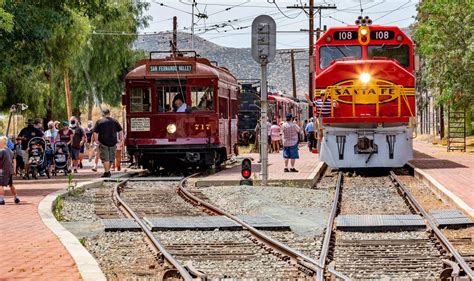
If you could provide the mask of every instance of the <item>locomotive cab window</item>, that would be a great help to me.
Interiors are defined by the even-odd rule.
[[[324,46],[320,47],[319,52],[319,65],[321,69],[324,69],[330,65],[333,61],[347,58],[360,59],[362,54],[360,46],[338,45],[340,46]]]
[[[399,62],[403,66],[408,68],[410,61],[409,47],[406,45],[370,45],[367,50],[369,58],[385,58],[394,59]]]
[[[148,88],[136,88],[131,90],[130,95],[130,111],[133,112],[151,112],[151,98],[150,89]]]
[[[179,99],[186,104],[185,90],[185,86],[173,85],[172,86],[168,85],[157,85],[157,112],[176,112],[177,108],[176,107],[176,100]]]
[[[192,86],[191,89],[191,93],[192,111],[213,111],[214,109],[214,87],[212,86]]]

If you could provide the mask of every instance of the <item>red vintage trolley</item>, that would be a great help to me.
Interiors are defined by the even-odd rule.
[[[139,61],[134,69],[125,77],[126,85],[125,94],[122,101],[126,108],[127,135],[126,142],[128,152],[141,165],[153,172],[161,168],[182,166],[205,167],[213,165],[219,165],[232,155],[237,141],[237,125],[239,92],[237,82],[234,76],[225,68],[214,65],[208,60],[197,56],[195,52],[185,51],[179,51],[175,53],[167,52],[151,52],[149,59]],[[155,53],[172,53],[164,58],[151,58]]]

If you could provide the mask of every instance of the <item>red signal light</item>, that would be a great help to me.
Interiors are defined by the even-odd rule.
[[[367,37],[366,36],[362,36],[361,39],[361,41],[365,43],[366,41],[367,43]]]
[[[252,167],[251,166],[251,160],[247,158],[242,161],[241,176],[246,179],[250,178],[251,174]]]

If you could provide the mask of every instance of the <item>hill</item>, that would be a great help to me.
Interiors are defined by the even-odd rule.
[[[201,56],[213,61],[217,61],[219,65],[226,67],[239,79],[260,79],[260,66],[251,58],[251,48],[233,48],[220,46],[195,35],[194,38],[194,50]],[[268,84],[280,91],[292,94],[291,65],[290,58],[290,54],[280,54],[278,51],[274,61],[268,65]],[[172,34],[168,32],[163,32],[152,35],[145,35],[138,38],[133,47],[137,49],[142,49],[146,51],[170,50],[170,43]],[[297,91],[298,95],[303,95],[307,90],[307,85],[308,75],[307,71],[308,60],[307,62],[308,52],[303,52],[295,54],[296,62],[296,73]],[[191,50],[191,43],[190,34],[186,33],[178,33],[178,49],[183,50]]]

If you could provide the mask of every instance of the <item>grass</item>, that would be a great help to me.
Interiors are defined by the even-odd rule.
[[[249,146],[240,146],[238,147],[239,153],[240,154],[248,154],[253,152],[254,150],[254,146],[256,145],[252,144],[247,145]]]
[[[87,238],[83,237],[79,239],[80,244],[85,247],[86,239]]]
[[[63,204],[64,198],[63,196],[58,196],[54,202],[53,209],[53,214],[57,221],[61,221],[65,219],[64,218],[62,215]]]

